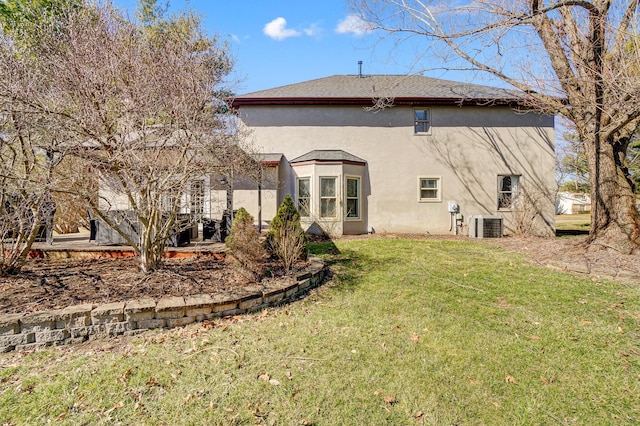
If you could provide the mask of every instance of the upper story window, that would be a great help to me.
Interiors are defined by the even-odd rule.
[[[419,177],[419,201],[424,202],[428,202],[441,201],[441,181],[439,177]]]
[[[310,183],[311,181],[309,177],[299,178],[297,181],[297,192],[298,210],[301,217],[309,217],[311,210],[311,190]]]
[[[431,115],[430,113],[430,109],[414,109],[414,134],[426,134],[430,133],[431,126],[430,119]]]
[[[498,209],[508,209],[513,207],[515,199],[518,193],[520,176],[516,175],[498,175]]]

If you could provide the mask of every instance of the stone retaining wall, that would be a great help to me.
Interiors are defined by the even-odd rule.
[[[33,350],[55,345],[73,344],[96,338],[137,334],[146,330],[158,328],[171,328],[221,317],[254,312],[264,308],[288,302],[307,292],[321,283],[324,278],[326,270],[324,263],[317,259],[313,259],[304,272],[292,277],[243,288],[238,291],[220,294],[204,294],[182,297],[166,297],[157,301],[151,298],[141,299],[98,305],[87,304],[68,307],[60,310],[37,312],[26,314],[8,314],[0,315],[0,352],[8,352],[14,350]]]

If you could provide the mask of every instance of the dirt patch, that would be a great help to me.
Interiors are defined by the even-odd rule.
[[[625,255],[610,249],[603,248],[599,249],[592,247],[587,249],[586,242],[587,236],[572,237],[548,239],[508,237],[492,241],[510,251],[524,253],[528,260],[538,265],[606,278],[619,279],[629,282],[635,282],[640,283],[640,255]]]
[[[89,303],[98,304],[116,302],[145,297],[157,299],[167,296],[180,296],[229,291],[256,283],[256,279],[235,266],[232,259],[219,260],[212,256],[202,256],[188,259],[167,259],[165,268],[146,275],[139,271],[137,258],[100,259],[64,259],[60,260],[30,259],[19,275],[7,277],[0,277],[0,313],[24,313],[63,308],[67,306]],[[274,265],[266,265],[267,269],[272,266],[271,271],[277,271]]]

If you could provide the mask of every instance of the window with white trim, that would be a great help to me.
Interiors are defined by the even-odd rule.
[[[358,177],[346,177],[345,181],[346,207],[346,219],[360,219],[360,185],[361,179]]]
[[[414,134],[426,134],[430,133],[431,126],[430,121],[430,109],[414,109]]]
[[[520,176],[516,175],[498,175],[498,190],[497,194],[498,200],[498,209],[508,209],[513,208],[514,203],[518,193]]]
[[[311,210],[311,179],[307,177],[297,179],[297,194],[298,210],[301,217],[309,217]]]
[[[419,177],[419,201],[424,202],[436,202],[441,201],[441,181],[440,177]]]
[[[337,205],[336,177],[320,177],[320,218],[333,218],[337,216],[336,204]]]

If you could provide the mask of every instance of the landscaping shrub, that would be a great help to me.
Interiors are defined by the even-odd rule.
[[[245,268],[253,274],[262,275],[263,269],[263,262],[267,254],[266,250],[260,240],[260,235],[254,226],[254,218],[243,208],[239,208],[233,222],[230,234],[226,239],[225,243],[230,250],[233,257]]]
[[[307,241],[305,233],[300,224],[300,215],[296,208],[290,195],[287,195],[277,211],[276,215],[270,223],[270,229],[267,234],[266,246],[268,251],[282,261],[285,270],[290,271],[298,260],[305,260],[307,256]]]

